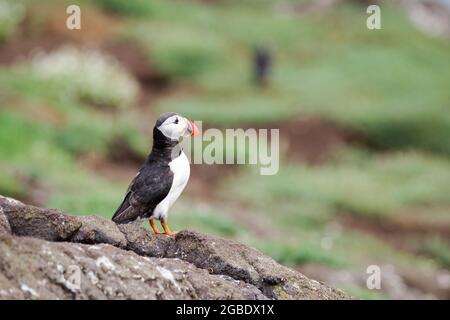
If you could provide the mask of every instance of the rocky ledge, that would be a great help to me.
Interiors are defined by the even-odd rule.
[[[276,262],[271,258],[252,248],[233,241],[191,231],[181,231],[176,236],[153,235],[138,223],[119,225],[98,216],[73,216],[56,209],[45,209],[27,205],[13,199],[0,196],[0,299],[347,299],[351,297],[338,290],[326,286]]]

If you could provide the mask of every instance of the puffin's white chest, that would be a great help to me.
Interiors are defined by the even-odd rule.
[[[169,163],[170,168],[173,173],[173,180],[172,185],[169,192],[165,198],[156,206],[153,216],[158,219],[166,219],[167,217],[168,211],[173,204],[178,198],[184,189],[189,179],[190,173],[190,166],[189,161],[184,152],[181,152],[180,156],[176,158]]]

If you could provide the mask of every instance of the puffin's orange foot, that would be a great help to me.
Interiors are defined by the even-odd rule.
[[[171,231],[169,227],[165,221],[161,221],[161,224],[164,230],[164,234],[169,235],[174,235],[178,233],[174,231]]]
[[[154,233],[158,235],[159,234],[163,234],[163,233],[159,231],[153,219],[150,219],[149,221],[150,225],[154,232]]]
[[[170,235],[174,235],[178,233],[177,231],[172,231],[168,232],[161,233],[163,234]]]

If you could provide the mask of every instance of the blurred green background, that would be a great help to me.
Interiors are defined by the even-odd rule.
[[[273,176],[261,176],[256,166],[192,165],[191,179],[186,191],[171,211],[170,222],[175,230],[190,228],[234,239],[256,247],[282,263],[361,298],[380,299],[450,298],[450,43],[448,35],[435,36],[419,30],[411,19],[412,8],[400,1],[378,2],[382,10],[382,30],[367,30],[366,25],[368,1],[189,0],[185,1],[141,0],[0,1],[0,193],[36,205],[60,208],[73,214],[97,214],[110,218],[121,201],[127,186],[151,147],[153,125],[159,114],[165,111],[177,111],[189,118],[203,121],[204,127],[233,128],[280,128],[281,146],[280,172]],[[263,45],[270,50],[273,63],[267,86],[254,85],[252,69],[254,47]],[[382,269],[382,290],[367,290],[366,285],[366,267],[377,264]],[[67,30],[66,25],[66,6],[77,3],[81,8],[81,30]]]

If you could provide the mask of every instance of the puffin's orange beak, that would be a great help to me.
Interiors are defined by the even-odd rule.
[[[192,136],[197,136],[199,134],[199,130],[193,121],[192,121],[188,119],[186,119],[190,126],[191,137]]]

